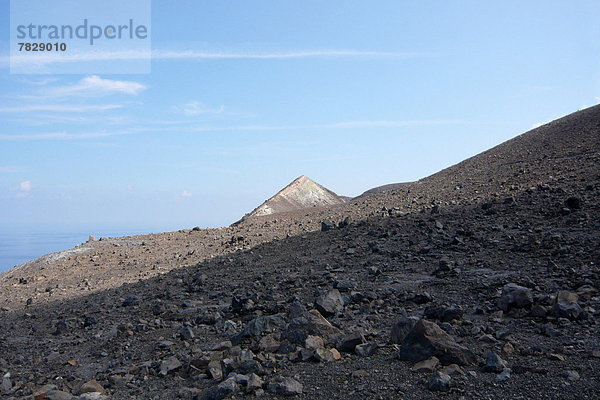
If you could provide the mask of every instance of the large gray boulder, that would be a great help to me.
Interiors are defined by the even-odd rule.
[[[498,300],[497,304],[499,308],[505,312],[508,312],[512,308],[524,308],[529,306],[533,304],[533,297],[531,289],[524,287],[518,285],[514,283],[510,283],[505,285],[502,291],[501,296]]]
[[[344,302],[342,297],[340,293],[337,289],[333,289],[318,297],[315,301],[315,307],[322,315],[327,316],[334,315],[338,313],[343,311],[344,307]]]
[[[400,350],[400,359],[408,361],[417,362],[427,359],[433,356],[437,357],[444,365],[452,364],[465,365],[471,365],[476,363],[476,356],[468,349],[456,343],[454,339],[433,322],[428,321],[421,319],[415,325],[408,335],[405,337]]]

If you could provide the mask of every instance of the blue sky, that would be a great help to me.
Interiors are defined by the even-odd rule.
[[[340,194],[354,196],[376,185],[420,179],[550,120],[597,103],[600,92],[600,4],[596,1],[415,2],[401,1],[152,1],[152,58],[150,74],[74,74],[26,75],[9,73],[9,1],[0,4],[0,228],[13,229],[46,226],[59,230],[68,227],[168,230],[196,226],[224,226],[236,220],[302,173]]]

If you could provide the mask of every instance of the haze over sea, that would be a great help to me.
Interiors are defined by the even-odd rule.
[[[11,229],[0,227],[0,273],[13,267],[35,259],[44,255],[69,249],[88,240],[91,234],[97,239],[101,237],[108,237],[127,236],[176,230],[181,228],[174,227],[152,228],[75,228],[71,227],[59,229],[53,228],[21,229]]]

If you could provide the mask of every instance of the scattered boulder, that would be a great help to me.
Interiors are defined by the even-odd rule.
[[[378,344],[374,342],[369,342],[371,343],[367,343],[356,345],[355,350],[356,354],[357,354],[363,357],[367,357],[372,355],[378,348]]]
[[[337,289],[333,289],[318,297],[315,301],[315,307],[321,314],[325,316],[334,315],[344,310],[344,302],[342,297],[340,293]]]
[[[427,385],[429,390],[434,391],[441,391],[445,392],[449,390],[453,386],[453,382],[451,377],[443,372],[437,371],[431,375],[428,381]]]
[[[267,389],[268,392],[275,394],[287,396],[302,394],[303,388],[302,384],[296,380],[288,377],[278,376],[273,381],[268,384]]]
[[[181,328],[179,333],[182,340],[190,340],[195,338],[195,335],[192,329],[188,326],[185,326]]]
[[[277,315],[264,316],[260,316],[252,319],[240,334],[232,339],[231,342],[234,344],[238,344],[242,337],[256,337],[260,336],[265,333],[284,328],[286,325],[286,321],[281,315],[277,314]]]
[[[80,391],[83,393],[94,393],[92,392],[104,393],[105,390],[103,386],[99,384],[96,380],[92,380],[85,382],[81,387]]]
[[[417,362],[421,361],[433,356],[437,357],[444,365],[455,363],[461,365],[470,365],[476,363],[476,356],[468,349],[456,343],[454,339],[433,322],[420,319],[404,340],[400,349],[399,357],[403,360]]]
[[[511,378],[511,371],[509,368],[505,368],[500,374],[496,376],[496,382],[503,382]]]
[[[566,318],[571,320],[575,320],[579,318],[582,313],[582,309],[577,303],[571,302],[559,302],[561,303],[556,303],[552,310],[553,316],[560,318]]]
[[[336,224],[331,221],[327,220],[321,222],[321,231],[324,232],[332,230],[336,228]]]
[[[173,371],[178,370],[182,365],[180,361],[174,356],[171,357],[161,362],[159,371],[161,375],[165,376],[169,373]]]
[[[264,382],[257,374],[251,373],[248,377],[248,381],[246,385],[246,391],[249,392],[255,391],[259,389],[261,389],[264,384]]]
[[[336,347],[339,351],[349,353],[354,353],[357,346],[366,342],[364,336],[359,332],[349,334],[345,335],[338,339],[338,343]]]
[[[531,308],[529,315],[532,317],[537,318],[542,318],[546,317],[548,310],[547,308],[541,305],[537,304]]]
[[[218,360],[211,360],[208,365],[208,372],[213,379],[216,380],[221,380],[223,377],[223,372],[221,364],[222,363]]]
[[[414,327],[419,320],[417,317],[401,317],[393,326],[391,332],[391,343],[401,344],[409,333]]]
[[[440,363],[438,358],[436,357],[430,357],[429,359],[418,362],[411,368],[412,371],[419,372],[429,372],[429,373],[433,372],[439,367]]]
[[[54,332],[52,332],[54,336],[55,335],[61,335],[67,332],[68,330],[68,326],[65,321],[63,321],[61,320],[56,323]]]
[[[505,285],[502,291],[501,297],[498,300],[498,306],[502,311],[507,312],[513,308],[524,308],[529,306],[533,304],[533,297],[531,289],[518,285],[514,283],[510,283]]]
[[[10,378],[10,373],[6,373],[3,377],[1,382],[0,389],[0,393],[5,393],[5,394],[9,393],[12,388],[12,382]]]
[[[558,292],[557,299],[556,298],[557,303],[577,303],[579,299],[579,297],[577,293],[568,291],[566,290],[562,290]]]
[[[324,343],[322,338],[318,336],[309,335],[306,339],[305,342],[305,346],[307,349],[314,350],[324,348]]]
[[[293,344],[304,346],[306,338],[310,335],[320,336],[326,344],[330,339],[340,334],[339,329],[333,326],[317,310],[310,310],[310,311],[302,313],[302,315],[290,321],[286,326],[281,336],[281,340],[287,340]]]
[[[486,359],[485,364],[483,368],[485,372],[492,372],[499,373],[503,371],[507,366],[506,362],[495,353],[490,351],[486,355]]]
[[[199,399],[204,400],[221,400],[226,398],[235,393],[239,392],[240,390],[239,386],[236,381],[235,377],[231,377],[204,392]]]
[[[563,378],[564,378],[569,381],[573,382],[579,380],[580,378],[580,376],[578,372],[574,370],[564,370],[562,373]]]
[[[460,307],[450,306],[451,307],[440,305],[433,305],[426,308],[424,312],[424,316],[429,319],[433,319],[438,320],[444,322],[449,322],[453,320],[459,320],[463,317],[463,312]]]
[[[334,361],[341,359],[341,356],[339,352],[335,348],[327,349],[323,348],[319,348],[314,351],[314,358],[319,361],[325,362],[329,362]]]
[[[252,359],[250,360],[246,360],[242,362],[238,368],[238,372],[244,375],[251,374],[251,373],[259,375],[263,375],[263,370],[261,364],[257,361]]]
[[[429,292],[425,291],[419,293],[417,293],[412,296],[409,300],[410,300],[417,304],[425,304],[430,302],[433,301],[433,298]]]
[[[269,334],[267,335],[262,337],[260,340],[258,345],[260,350],[265,351],[272,353],[276,352],[280,347],[281,346],[281,342],[277,340],[273,334]]]

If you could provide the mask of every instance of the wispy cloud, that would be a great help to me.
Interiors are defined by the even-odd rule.
[[[70,112],[77,113],[92,112],[112,110],[123,108],[123,105],[112,104],[100,105],[64,105],[41,104],[37,105],[32,105],[12,107],[0,107],[0,113],[12,113],[35,112],[39,111],[46,112]]]
[[[19,189],[20,191],[29,192],[31,189],[31,182],[29,181],[24,181],[20,183]]]
[[[244,131],[253,132],[310,130],[321,129],[336,129],[395,128],[425,126],[437,126],[448,125],[471,124],[476,122],[461,120],[362,120],[358,121],[347,121],[319,124],[293,125],[241,125],[219,126],[199,125],[191,122],[188,126],[177,126],[177,132],[186,132],[190,133],[199,132],[240,132]],[[120,130],[76,133],[56,132],[25,134],[0,134],[0,141],[25,141],[48,140],[80,140],[102,138],[114,136],[149,133],[173,132],[173,128],[166,126],[158,127],[152,123],[148,123]]]
[[[31,182],[28,180],[20,183],[18,189],[17,194],[17,198],[26,198],[31,197],[31,196],[30,192],[32,187]]]
[[[8,56],[0,57],[0,62],[8,64],[10,62],[13,66],[37,64],[41,66],[53,64],[102,61],[130,61],[151,59],[158,61],[181,60],[219,60],[236,59],[241,60],[248,59],[294,59],[317,58],[375,58],[408,59],[439,57],[438,53],[422,52],[383,51],[345,49],[318,49],[275,51],[210,51],[188,50],[174,50],[156,49],[151,51],[129,50],[105,52],[86,52],[66,54],[39,53],[34,59],[30,55],[24,56],[14,55],[11,61]]]
[[[28,134],[0,134],[0,141],[31,141],[54,140],[81,140],[102,138],[114,136],[125,135],[135,133],[135,131],[125,131],[98,132],[69,133],[65,132],[48,132]]]
[[[99,96],[115,94],[137,95],[148,87],[140,83],[132,81],[123,81],[104,79],[96,75],[92,75],[84,78],[72,85],[59,86],[50,88],[43,92],[46,96],[55,97],[88,96]]]
[[[212,52],[189,50],[180,51],[156,50],[152,52],[152,59],[157,60],[192,59],[290,59],[313,58],[400,58],[405,59],[427,57],[433,56],[433,54],[426,53],[406,52],[363,51],[357,50],[342,50],[331,49],[327,50],[305,50],[291,51],[269,52]]]
[[[200,102],[193,101],[186,104],[179,106],[175,106],[173,107],[175,111],[182,113],[189,116],[195,116],[203,114],[218,114],[224,112],[224,106],[220,106],[216,108],[212,108],[207,106]]]
[[[60,79],[56,78],[46,78],[37,80],[20,78],[18,81],[24,83],[31,85],[38,86],[44,86],[57,81]]]
[[[15,173],[23,171],[21,167],[13,166],[0,166],[0,173]]]
[[[421,126],[444,125],[449,125],[467,123],[467,121],[461,120],[361,120],[357,121],[347,121],[321,125],[321,127],[330,128],[365,128],[380,127],[384,128],[387,127],[402,127]]]

